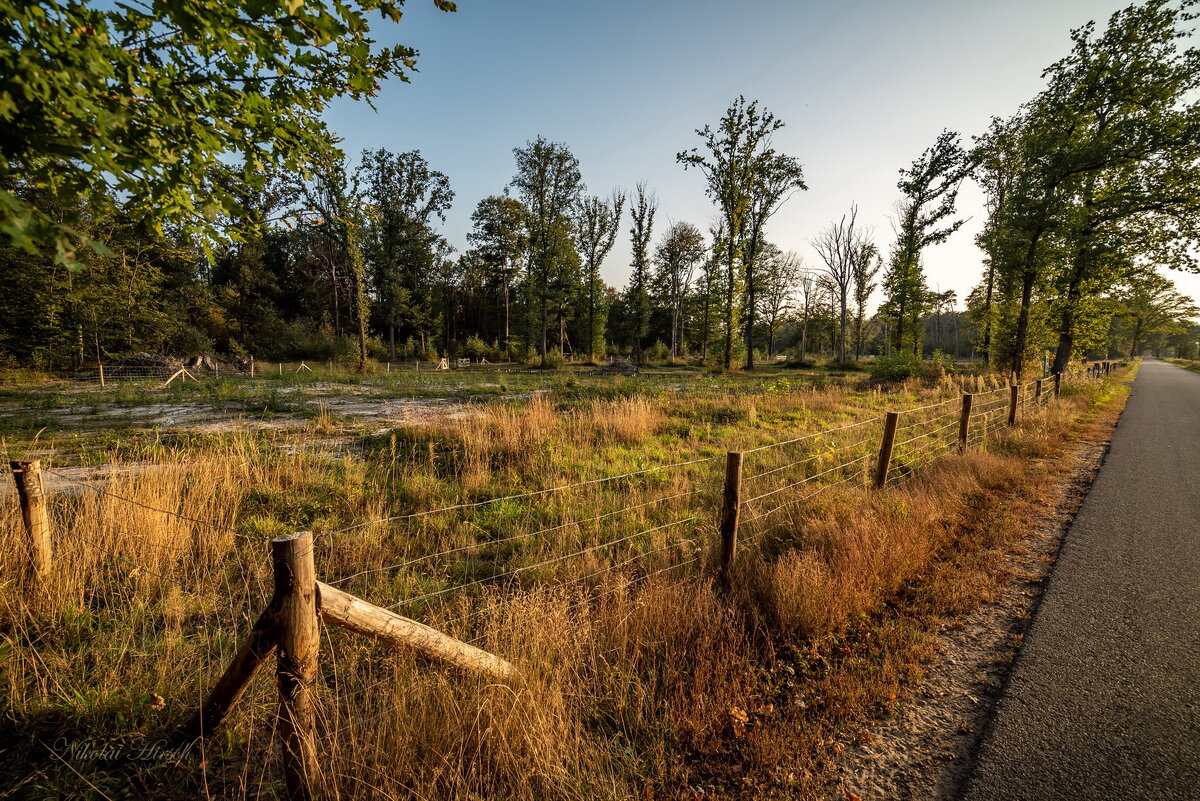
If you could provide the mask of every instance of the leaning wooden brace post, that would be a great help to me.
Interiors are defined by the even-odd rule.
[[[973,403],[973,395],[969,393],[964,393],[962,397],[962,406],[960,414],[958,442],[958,448],[960,453],[965,452],[968,446],[969,426]]]
[[[877,464],[875,483],[875,488],[883,488],[887,480],[899,416],[899,412],[887,412]]]
[[[296,801],[307,801],[319,795],[320,777],[315,738],[315,709],[313,691],[318,665],[319,635],[317,587],[313,555],[313,538],[311,532],[298,532],[271,540],[277,610],[278,642],[276,673],[279,693],[279,729],[281,737],[282,761],[287,798]]]
[[[485,675],[496,680],[510,680],[519,675],[515,667],[499,657],[453,638],[433,628],[362,600],[337,588],[318,582],[320,602],[320,615],[323,621],[397,647],[410,648],[424,656],[466,671]]]
[[[45,498],[43,491],[39,460],[31,461],[11,461],[10,466],[12,470],[16,486],[27,538],[30,567],[33,575],[39,580],[44,578],[50,571],[52,559],[52,550],[50,529]]]
[[[728,583],[736,552],[737,534],[740,516],[741,504],[742,464],[744,454],[740,452],[728,452],[724,488],[722,513],[720,525],[721,545],[719,573],[720,581]]]
[[[1054,395],[1056,398],[1061,396],[1061,388],[1062,374],[1057,372],[1054,376]]]
[[[210,736],[241,697],[260,668],[276,649],[278,634],[276,626],[276,604],[274,599],[255,623],[246,640],[200,709],[182,731],[183,739],[187,741]]]
[[[1010,387],[1010,397],[1007,424],[1011,427],[1016,425],[1018,403],[1020,386],[1013,383]]]

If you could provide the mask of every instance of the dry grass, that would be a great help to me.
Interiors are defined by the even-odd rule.
[[[791,390],[763,396],[590,400],[567,406],[541,396],[522,406],[487,406],[482,417],[399,432],[360,455],[332,457],[296,447],[283,454],[249,438],[221,438],[198,451],[161,449],[126,457],[156,467],[114,476],[104,488],[117,496],[218,524],[201,526],[86,490],[53,497],[56,568],[42,590],[23,577],[23,534],[12,502],[0,513],[0,571],[8,587],[0,603],[0,674],[4,713],[2,782],[31,798],[95,796],[257,798],[278,795],[271,681],[261,678],[204,753],[173,760],[70,762],[76,773],[51,754],[87,738],[130,741],[162,736],[195,709],[271,592],[265,538],[303,525],[316,528],[318,574],[378,604],[468,586],[399,608],[516,662],[523,677],[511,686],[491,685],[335,630],[324,630],[320,679],[321,739],[332,794],[345,798],[580,799],[707,795],[815,792],[835,733],[894,701],[922,646],[915,632],[883,614],[905,597],[931,609],[960,609],[983,591],[979,568],[941,569],[959,555],[993,547],[1015,535],[1015,526],[987,541],[981,522],[1033,485],[1032,458],[1056,455],[1113,385],[1085,387],[1044,410],[1028,408],[1024,427],[981,451],[948,456],[918,471],[920,452],[898,453],[900,485],[879,494],[856,488],[863,464],[828,474],[848,483],[751,522],[731,592],[719,592],[705,577],[712,550],[724,446],[735,440],[745,448],[871,417],[881,408],[923,404],[953,396],[949,384],[897,391]],[[849,432],[747,456],[748,471],[777,471],[761,479],[765,492],[871,450]],[[333,533],[341,524],[708,456],[711,461],[573,490]],[[936,431],[940,409],[912,418],[913,431]],[[949,445],[943,431],[922,444]]]

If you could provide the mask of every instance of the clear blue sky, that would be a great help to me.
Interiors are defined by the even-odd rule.
[[[772,220],[767,236],[782,248],[797,250],[811,268],[820,264],[807,242],[820,229],[856,203],[884,253],[890,248],[898,168],[909,164],[946,127],[969,136],[983,131],[992,115],[1008,115],[1041,88],[1040,70],[1069,52],[1069,31],[1091,19],[1101,22],[1126,3],[1107,0],[927,0],[907,3],[867,0],[836,2],[632,0],[459,0],[457,14],[440,13],[429,0],[410,0],[400,24],[374,24],[376,39],[415,46],[421,54],[410,84],[391,80],[376,100],[377,112],[362,104],[339,102],[327,116],[352,156],[363,148],[419,149],[433,167],[449,175],[456,197],[443,231],[454,247],[465,250],[470,214],[479,198],[500,192],[514,174],[512,149],[539,135],[566,143],[578,158],[590,193],[601,194],[646,180],[661,201],[656,234],[671,220],[687,220],[706,230],[715,213],[699,173],[676,164],[675,153],[700,144],[694,129],[715,121],[738,93],[760,101],[788,125],[776,136],[777,147],[800,158],[810,190],[794,196]],[[926,252],[929,285],[964,297],[979,278],[982,260],[973,240],[983,218],[982,195],[968,183],[960,195],[960,212],[972,219],[949,241]],[[629,273],[628,216],[620,240],[604,266],[605,280],[622,287]],[[1200,299],[1200,276],[1170,273],[1184,292]]]

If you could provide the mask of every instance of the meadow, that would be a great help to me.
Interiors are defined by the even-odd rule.
[[[993,375],[935,373],[897,384],[875,384],[861,370],[770,370],[742,376],[671,370],[640,376],[506,370],[231,378],[159,388],[149,386],[79,387],[22,374],[0,385],[0,430],[8,459],[41,459],[50,492],[55,564],[43,582],[28,576],[24,527],[11,491],[0,514],[0,676],[3,680],[2,784],[16,797],[268,798],[280,796],[274,681],[262,674],[213,738],[150,759],[128,758],[141,743],[164,741],[199,707],[272,593],[268,539],[298,530],[312,531],[319,579],[503,657],[520,670],[509,683],[473,676],[332,627],[323,627],[317,694],[322,782],[328,797],[549,799],[822,796],[839,744],[900,703],[929,653],[931,621],[969,611],[996,580],[997,555],[1020,541],[1076,439],[1119,409],[1132,367],[1106,379],[1066,381],[1059,399],[1023,384],[1016,426],[1008,427],[1008,383]],[[726,452],[745,454],[739,553],[727,582],[714,582]],[[872,489],[883,411],[901,414],[888,485]],[[956,447],[962,391],[976,392],[969,448]],[[166,406],[204,410],[166,425],[137,411]],[[400,398],[415,403],[403,420],[381,420],[369,410]],[[109,752],[80,758],[81,743]]]

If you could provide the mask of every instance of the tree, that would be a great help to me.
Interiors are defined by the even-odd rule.
[[[1020,147],[1020,128],[1018,118],[1007,120],[993,118],[987,135],[976,138],[977,145],[970,154],[974,167],[974,177],[984,190],[988,216],[982,231],[976,236],[976,243],[985,253],[985,275],[979,293],[972,293],[978,303],[969,304],[979,324],[981,333],[981,347],[985,363],[991,363],[992,340],[995,324],[995,302],[997,291],[997,268],[1005,262],[1005,249],[1010,247],[1011,232],[1003,223],[1007,202],[1021,154]]]
[[[1012,246],[1001,250],[1005,260],[997,269],[1015,278],[1017,311],[1011,347],[1014,372],[1021,373],[1027,353],[1039,345],[1030,336],[1037,291],[1055,283],[1069,289],[1076,273],[1084,282],[1096,257],[1114,243],[1101,230],[1104,213],[1098,201],[1111,190],[1126,184],[1122,177],[1146,170],[1131,186],[1135,195],[1178,197],[1178,189],[1194,189],[1194,179],[1163,181],[1168,176],[1183,178],[1194,166],[1200,112],[1189,98],[1200,85],[1200,52],[1179,49],[1179,41],[1189,34],[1190,4],[1173,5],[1164,0],[1152,1],[1113,13],[1103,34],[1096,35],[1094,22],[1072,32],[1072,53],[1046,69],[1047,88],[1025,105],[1014,124],[1019,130],[1018,153],[1001,223]],[[1196,268],[1188,253],[1192,219],[1160,238],[1179,265]],[[1082,298],[1078,290],[1060,308],[1060,355],[1068,350],[1074,302]],[[1184,196],[1162,218],[1181,220],[1193,201]],[[1073,264],[1065,282],[1048,273],[1064,257]],[[1111,193],[1118,208],[1128,201],[1121,190]],[[991,146],[990,136],[980,145]]]
[[[490,196],[479,201],[472,215],[473,230],[468,234],[468,239],[476,248],[485,275],[500,285],[503,309],[502,343],[507,354],[509,349],[511,336],[511,289],[520,272],[522,259],[528,248],[528,210],[519,200],[506,196]]]
[[[867,244],[864,233],[857,226],[857,206],[852,203],[850,212],[835,223],[831,223],[810,242],[825,265],[825,275],[834,294],[839,312],[839,319],[836,349],[839,361],[847,362],[847,336],[849,305],[855,279],[855,265]]]
[[[800,256],[793,251],[784,252],[771,243],[764,243],[761,253],[761,268],[756,276],[760,283],[763,303],[763,315],[767,330],[768,356],[774,358],[776,337],[780,326],[786,315],[791,312],[797,287],[803,268],[803,262]]]
[[[802,363],[807,356],[809,328],[810,322],[819,302],[821,287],[818,277],[812,271],[805,271],[800,274],[799,282],[801,322],[799,359]]]
[[[754,330],[757,307],[755,270],[763,244],[763,236],[765,225],[791,193],[798,190],[806,190],[801,166],[797,159],[777,152],[769,146],[769,136],[763,150],[755,159],[746,228],[746,243],[743,249],[744,256],[746,300],[745,306],[746,316],[745,325],[746,369],[754,369]]]
[[[359,370],[365,370],[368,358],[367,331],[370,310],[366,284],[366,268],[362,242],[364,220],[362,214],[364,204],[360,186],[348,176],[344,161],[339,158],[327,162],[314,173],[313,179],[302,187],[306,202],[314,216],[303,218],[306,224],[314,227],[340,250],[347,271],[351,278],[359,346]]]
[[[944,130],[933,144],[907,169],[900,169],[901,179],[897,185],[904,197],[898,205],[897,240],[884,281],[885,300],[883,312],[891,321],[893,344],[897,352],[910,348],[914,354],[921,354],[922,330],[927,292],[920,259],[922,251],[927,247],[944,241],[963,224],[962,220],[945,222],[954,214],[958,190],[971,165],[956,133]]]
[[[252,185],[269,168],[292,174],[306,173],[313,158],[328,158],[335,148],[320,116],[335,97],[372,98],[389,75],[406,79],[418,53],[403,45],[375,48],[366,16],[372,12],[397,23],[403,0],[298,3],[291,0],[205,0],[98,8],[77,0],[0,0],[0,228],[16,245],[33,254],[38,243],[53,243],[59,263],[75,263],[82,247],[103,248],[79,229],[81,207],[102,203],[110,191],[123,197],[128,214],[146,219],[160,233],[164,221],[220,240],[217,215],[238,216],[236,199],[213,179],[211,168],[230,155],[238,156]],[[69,214],[57,219],[16,189],[17,183],[44,188]],[[450,0],[434,0],[443,11],[455,10]]]
[[[630,231],[632,251],[632,270],[627,293],[631,323],[631,336],[636,364],[642,364],[642,341],[648,332],[650,312],[649,286],[650,282],[650,248],[654,219],[657,209],[657,201],[653,194],[647,192],[646,184],[639,182],[635,189],[635,198],[631,206],[632,221]]]
[[[589,361],[594,361],[597,342],[597,331],[604,331],[606,320],[602,317],[597,327],[597,314],[603,315],[603,282],[599,273],[601,264],[614,246],[619,229],[625,198],[624,192],[615,189],[608,200],[595,196],[589,196],[580,201],[575,213],[576,233],[584,265],[587,300],[587,352]]]
[[[942,328],[941,323],[943,310],[952,310],[957,299],[957,293],[953,290],[948,290],[944,292],[931,292],[929,298],[934,310],[935,324],[935,348],[940,351],[946,350],[942,338]]]
[[[882,260],[879,255],[877,245],[863,238],[851,252],[851,269],[855,307],[854,326],[855,360],[861,359],[863,354],[866,316],[866,309],[872,295],[877,286],[876,278],[882,268]]]
[[[529,272],[527,284],[535,314],[534,337],[540,355],[544,358],[547,351],[547,336],[551,306],[561,309],[567,298],[559,296],[567,284],[565,271],[569,265],[572,250],[568,246],[572,231],[572,213],[584,188],[577,159],[564,144],[550,142],[540,136],[522,148],[514,149],[517,171],[511,183],[529,211],[526,219],[529,247]]]
[[[1129,339],[1129,356],[1135,357],[1140,355],[1143,344],[1149,336],[1159,333],[1170,333],[1180,330],[1189,319],[1200,315],[1200,311],[1191,299],[1178,292],[1173,282],[1152,269],[1142,268],[1131,273],[1117,290],[1115,298],[1119,306],[1118,316],[1126,323]]]
[[[725,337],[723,363],[725,369],[732,369],[734,337],[741,323],[738,266],[745,255],[744,249],[748,223],[765,156],[770,150],[770,136],[785,124],[768,111],[760,109],[757,101],[748,102],[742,95],[730,104],[715,130],[707,125],[695,131],[703,140],[707,155],[701,155],[698,148],[678,153],[675,159],[686,168],[697,167],[706,178],[706,192],[719,208],[725,233],[723,258],[725,271],[724,328]]]
[[[401,334],[418,333],[414,321],[430,316],[431,298],[422,289],[435,269],[435,255],[442,241],[432,226],[433,217],[443,221],[454,197],[447,175],[431,169],[418,150],[396,154],[381,148],[375,151],[364,151],[356,177],[366,204],[363,210],[365,220],[363,248],[371,266],[377,307],[383,313],[383,327],[387,331],[390,357],[394,359],[397,328],[407,323],[409,328]]]
[[[690,290],[692,279],[697,265],[703,261],[708,251],[703,235],[698,228],[688,222],[678,222],[671,225],[664,235],[655,252],[655,261],[658,267],[656,282],[661,288],[669,306],[671,319],[671,356],[676,359],[680,354],[681,331],[684,303]]]

